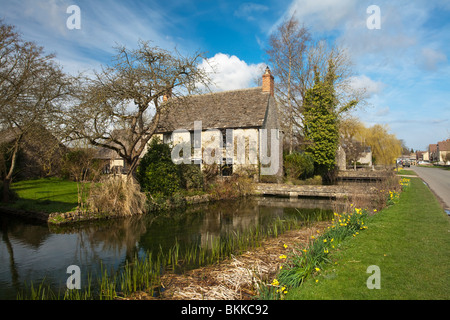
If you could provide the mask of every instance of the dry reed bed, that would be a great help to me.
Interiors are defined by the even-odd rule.
[[[329,226],[329,221],[315,223],[297,230],[291,230],[277,237],[264,240],[259,247],[253,250],[212,265],[192,270],[180,275],[171,273],[163,275],[161,279],[161,286],[165,289],[158,299],[169,300],[244,300],[253,298],[257,295],[259,283],[270,283],[277,272],[282,262],[279,255],[285,255],[292,250],[294,246],[306,246],[311,236],[321,232]],[[128,299],[135,299],[139,300],[156,299],[149,294],[144,292],[136,292]]]

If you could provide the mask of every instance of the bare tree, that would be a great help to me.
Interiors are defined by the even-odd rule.
[[[12,26],[0,23],[0,129],[9,133],[12,137],[10,166],[3,180],[3,202],[9,202],[9,190],[17,160],[17,156],[26,136],[38,139],[40,135],[33,132],[38,132],[53,122],[55,112],[57,112],[61,100],[67,95],[70,82],[61,69],[53,60],[54,55],[45,55],[43,49],[32,42],[24,42]]]
[[[277,80],[276,93],[277,99],[282,110],[281,114],[284,118],[285,129],[286,135],[289,141],[289,153],[292,153],[293,149],[294,132],[296,120],[294,106],[298,105],[296,96],[304,97],[305,81],[307,77],[303,76],[310,72],[304,68],[308,68],[308,61],[307,51],[311,38],[308,30],[304,27],[300,27],[299,22],[292,17],[280,25],[276,32],[271,35],[269,39],[269,47],[266,51],[270,58],[269,59],[273,66],[273,73]]]
[[[307,28],[303,26],[293,17],[283,22],[274,33],[270,36],[269,47],[266,52],[272,65],[272,70],[277,82],[276,89],[276,97],[281,109],[284,120],[286,136],[289,141],[289,153],[293,150],[295,140],[301,143],[304,135],[303,121],[304,103],[307,90],[314,85],[315,73],[316,71],[322,79],[326,75],[329,63],[333,63],[335,74],[334,86],[338,103],[337,114],[343,114],[357,104],[348,102],[355,101],[362,102],[362,93],[354,90],[351,86],[352,66],[348,51],[343,48],[329,44],[324,40],[318,40],[313,37]]]
[[[173,100],[166,97],[176,97],[180,98],[195,91],[196,86],[200,83],[207,85],[208,81],[203,70],[197,68],[198,61],[202,56],[198,53],[189,57],[183,57],[178,52],[172,53],[157,47],[152,47],[146,42],[140,42],[138,49],[130,50],[124,47],[117,48],[118,53],[112,65],[105,67],[92,78],[86,78],[81,81],[77,103],[68,108],[64,121],[71,134],[73,139],[86,139],[94,146],[105,148],[115,151],[125,161],[129,176],[133,173],[146,146],[157,128],[162,111],[173,106]]]

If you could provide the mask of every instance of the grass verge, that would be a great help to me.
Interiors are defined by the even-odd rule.
[[[398,175],[409,175],[416,176],[418,175],[414,172],[416,171],[411,170],[399,169],[397,172]]]
[[[367,222],[368,229],[356,236],[345,239],[329,256],[331,262],[312,277],[308,278],[300,287],[290,288],[285,298],[293,300],[307,299],[350,300],[404,300],[445,300],[450,298],[450,291],[448,286],[450,270],[450,222],[437,200],[428,188],[417,178],[412,178],[410,187],[402,193],[398,202],[370,217]],[[368,289],[367,282],[372,273],[366,270],[373,265],[378,266],[380,271],[380,289]]]

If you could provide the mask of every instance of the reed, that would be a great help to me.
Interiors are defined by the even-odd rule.
[[[130,296],[133,292],[142,291],[148,292],[152,295],[158,295],[161,275],[167,271],[182,272],[199,267],[217,263],[234,255],[240,254],[246,250],[259,247],[262,241],[270,237],[277,237],[284,232],[307,225],[313,221],[320,221],[329,219],[329,213],[320,212],[314,216],[297,210],[295,215],[283,218],[278,218],[266,226],[259,224],[245,230],[236,230],[227,234],[217,236],[207,233],[201,244],[195,243],[184,247],[176,239],[173,246],[165,250],[161,247],[155,252],[148,251],[141,258],[137,255],[130,261],[126,261],[122,268],[108,271],[102,263],[100,263],[100,273],[97,277],[96,284],[92,283],[92,275],[88,274],[88,284],[80,290],[65,290],[63,294],[52,291],[51,286],[42,281],[37,287],[32,286],[18,295],[18,299],[43,300],[58,300],[62,299],[69,300],[112,300]]]

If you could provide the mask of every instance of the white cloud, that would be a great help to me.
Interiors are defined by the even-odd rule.
[[[260,4],[254,3],[242,3],[239,7],[234,13],[235,16],[240,18],[244,18],[250,21],[256,19],[253,15],[264,12],[269,10],[269,7]]]
[[[383,117],[387,116],[390,112],[390,107],[388,106],[384,107],[382,107],[376,110],[375,115],[377,117]]]
[[[419,60],[420,59],[421,66],[427,70],[432,71],[433,71],[437,70],[437,66],[441,63],[447,61],[447,56],[443,53],[440,51],[429,48],[422,48],[421,53]]]
[[[263,71],[266,65],[262,63],[256,64],[248,64],[244,61],[233,55],[232,56],[222,53],[217,53],[215,56],[203,61],[199,66],[207,72],[211,78],[213,83],[211,90],[216,91],[230,90],[248,88],[254,86],[255,80],[263,74]]]
[[[379,94],[383,89],[385,86],[385,84],[379,81],[375,81],[365,75],[359,75],[361,76],[357,76],[351,77],[349,82],[351,87],[356,90],[362,92],[360,91],[364,92],[366,97],[369,97],[375,94]]]
[[[319,31],[328,31],[343,26],[347,20],[350,20],[352,16],[354,16],[356,6],[358,1],[356,0],[342,0],[338,1],[334,0],[323,0],[319,1],[315,0],[294,0],[284,17],[282,19],[288,18],[293,15],[298,19],[300,23]],[[278,23],[282,21],[281,19]]]

